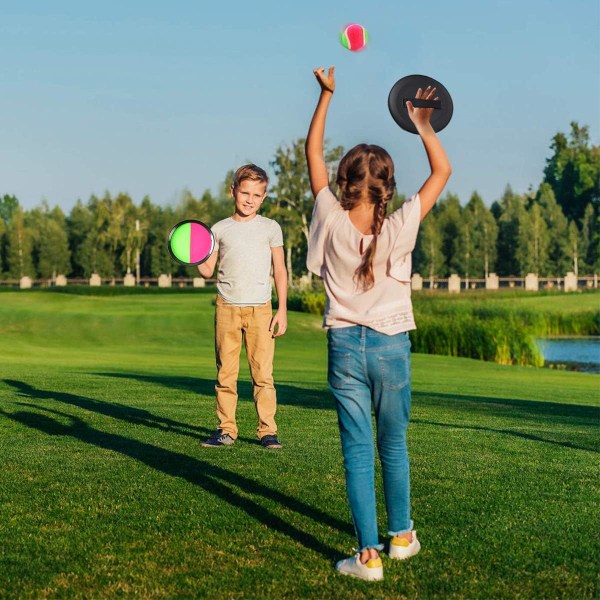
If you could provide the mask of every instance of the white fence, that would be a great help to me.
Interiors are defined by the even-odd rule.
[[[578,289],[598,289],[598,274],[582,276],[569,272],[563,277],[540,277],[531,273],[524,277],[500,277],[493,273],[489,274],[487,278],[462,278],[455,274],[447,278],[426,278],[417,273],[412,276],[412,287],[414,291],[425,290],[438,290],[454,293],[480,289],[493,290],[519,289],[532,291],[556,289],[566,291],[574,291]],[[55,287],[70,285],[145,287],[190,287],[201,288],[215,286],[216,279],[190,278],[174,278],[169,274],[164,274],[157,278],[141,278],[138,282],[130,273],[123,278],[103,278],[93,273],[90,278],[68,279],[63,275],[59,275],[54,279],[41,279],[35,280],[26,276],[20,279],[0,281],[0,287],[10,287],[23,289]],[[296,280],[293,287],[306,289],[312,286],[301,278]],[[317,278],[311,280],[317,282]]]
[[[419,274],[413,274],[412,279],[412,290],[445,290],[451,293],[458,293],[462,291],[481,289],[491,290],[522,289],[528,291],[534,291],[555,289],[566,291],[574,291],[578,289],[597,289],[599,281],[598,274],[582,276],[569,272],[563,277],[539,277],[531,272],[525,277],[500,277],[494,273],[489,274],[486,279],[478,278],[461,278],[455,274],[447,278],[424,278]]]
[[[210,279],[206,280],[200,277],[194,278],[174,278],[170,275],[164,274],[157,278],[146,277],[141,279],[137,282],[134,276],[130,274],[120,278],[104,278],[95,273],[89,278],[67,278],[61,274],[54,279],[40,279],[34,280],[27,276],[20,279],[0,280],[0,287],[18,288],[23,289],[39,288],[62,287],[69,285],[82,285],[94,287],[109,286],[140,287],[189,287],[202,288],[216,284],[216,279]]]

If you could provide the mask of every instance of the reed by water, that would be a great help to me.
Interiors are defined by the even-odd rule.
[[[563,293],[529,293],[519,291],[490,293],[480,292],[466,293],[459,296],[452,296],[442,292],[424,292],[412,294],[417,329],[410,333],[413,352],[473,358],[504,364],[543,366],[544,360],[535,341],[537,337],[560,336],[579,336],[600,335],[600,293],[578,293],[567,295]],[[326,299],[323,291],[304,292],[290,295],[290,309],[323,315]]]

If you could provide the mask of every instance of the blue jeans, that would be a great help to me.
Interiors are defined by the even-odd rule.
[[[410,342],[407,332],[389,336],[363,326],[328,329],[328,382],[335,397],[344,463],[348,498],[360,550],[367,548],[381,549],[378,536],[374,479],[374,465],[375,461],[371,409],[373,404],[377,428],[377,445],[382,467],[385,500],[388,519],[388,535],[396,535],[411,531],[409,465],[406,438],[411,403]]]

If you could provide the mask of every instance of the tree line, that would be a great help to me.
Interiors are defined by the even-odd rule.
[[[562,276],[569,270],[581,275],[598,272],[600,265],[600,146],[591,145],[588,127],[573,122],[568,136],[559,132],[553,137],[542,180],[537,188],[517,195],[508,184],[502,197],[488,206],[475,190],[464,206],[457,195],[447,192],[423,223],[413,257],[413,270],[426,278],[445,277],[453,273],[469,278],[481,278],[492,272],[502,276],[523,276],[530,272],[543,276]],[[0,275],[2,279],[19,279],[25,275],[35,278],[52,278],[59,274],[74,278],[87,278],[93,273],[116,278],[137,270],[142,277],[156,277],[164,272],[179,276],[196,276],[197,270],[176,265],[167,253],[166,240],[172,225],[186,218],[194,218],[210,224],[232,215],[233,201],[228,193],[234,171],[229,171],[216,195],[206,190],[199,198],[187,190],[175,206],[157,206],[146,195],[138,206],[127,193],[92,195],[86,203],[79,200],[68,214],[44,201],[33,210],[24,210],[15,195],[0,196]],[[305,264],[309,227],[313,204],[304,154],[304,138],[277,148],[271,164],[275,178],[260,212],[277,220],[283,229],[287,266],[292,279],[307,273]],[[325,145],[325,155],[332,181],[344,148]],[[390,204],[390,212],[400,206],[406,197],[397,193]]]

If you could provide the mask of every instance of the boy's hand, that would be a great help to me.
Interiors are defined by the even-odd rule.
[[[277,337],[281,336],[286,332],[287,328],[287,311],[279,309],[276,313],[272,319],[269,329],[271,332],[273,337]],[[277,324],[277,331],[275,331],[275,327]]]
[[[415,108],[410,101],[406,102],[409,117],[417,129],[418,130],[428,125],[434,110],[433,108]],[[435,87],[428,86],[424,92],[419,88],[416,94],[417,99],[429,100],[433,99],[438,101],[438,97],[433,97],[436,91]]]
[[[320,86],[322,91],[327,91],[333,93],[335,89],[335,82],[334,71],[335,67],[331,66],[328,70],[328,74],[326,76],[324,67],[315,68],[313,72]]]

